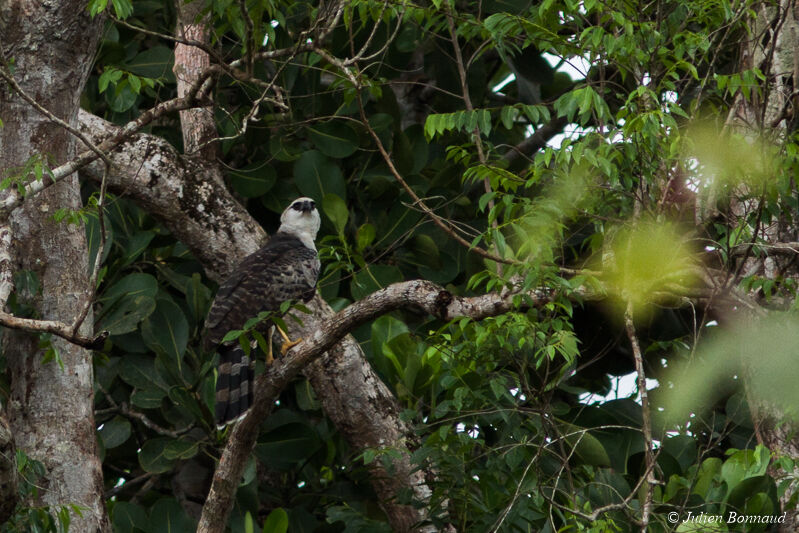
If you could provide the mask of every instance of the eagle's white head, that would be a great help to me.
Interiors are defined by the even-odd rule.
[[[320,227],[321,221],[316,205],[315,201],[306,197],[302,197],[293,201],[284,211],[281,216],[281,225],[278,231],[291,234],[300,239],[306,247],[315,250],[314,241]]]

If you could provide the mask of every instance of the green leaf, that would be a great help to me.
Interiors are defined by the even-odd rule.
[[[147,248],[150,243],[155,236],[155,231],[140,231],[133,234],[128,241],[125,247],[123,261],[123,265],[128,265],[138,258]]]
[[[163,454],[166,459],[173,460],[186,460],[195,456],[198,451],[198,443],[195,441],[190,441],[179,439],[169,442],[164,449]]]
[[[123,72],[113,67],[106,66],[98,81],[98,89],[100,93],[105,92],[109,85],[109,84],[118,82],[123,76]]]
[[[113,335],[117,335],[135,330],[138,323],[151,314],[155,309],[155,296],[158,289],[157,281],[152,275],[141,273],[133,273],[123,278],[104,291],[97,303],[102,307],[99,315],[100,319],[97,328],[99,330],[107,330]]]
[[[254,524],[251,513],[248,510],[245,515],[244,522],[244,533],[254,533]]]
[[[174,61],[174,54],[171,48],[162,45],[158,45],[144,50],[133,58],[126,66],[126,70],[137,75],[147,78],[164,79],[169,82],[174,82],[174,76],[172,72]]]
[[[124,443],[131,435],[131,425],[128,420],[119,416],[117,416],[112,419],[104,423],[102,427],[98,432],[105,448],[111,449]]]
[[[148,531],[152,533],[175,533],[195,531],[197,525],[186,513],[178,501],[173,498],[161,498],[149,510],[151,527]]]
[[[221,343],[226,343],[234,340],[238,340],[244,332],[244,330],[232,330],[225,334],[225,335],[221,341]]]
[[[591,430],[566,423],[563,428],[564,440],[573,448],[576,455],[584,462],[589,465],[596,466],[610,466],[611,460],[601,441],[591,434]]]
[[[720,474],[722,466],[722,462],[720,458],[712,457],[702,462],[696,477],[696,482],[692,491],[692,493],[698,495],[703,498],[706,498],[713,483]]]
[[[365,223],[357,230],[356,235],[356,246],[358,251],[361,252],[374,241],[376,234],[375,227],[371,224]]]
[[[516,109],[511,106],[506,106],[501,109],[500,119],[504,127],[509,130],[513,128],[514,124],[514,120],[516,115]]]
[[[305,411],[310,411],[319,409],[321,404],[317,399],[315,393],[308,380],[302,380],[295,385],[295,397],[300,408]]]
[[[307,127],[310,137],[315,146],[324,154],[330,157],[337,158],[343,158],[352,155],[358,148],[358,138],[356,132],[347,124],[339,120],[332,120],[328,122],[315,124]]]
[[[139,506],[128,502],[120,501],[113,505],[112,519],[113,529],[115,533],[134,533],[134,531],[150,531],[150,524],[146,512]]]
[[[195,321],[199,322],[204,319],[208,312],[211,299],[211,292],[209,288],[202,284],[200,274],[195,272],[185,286],[185,293],[186,301]]]
[[[131,394],[131,403],[136,406],[143,409],[155,409],[160,408],[163,400],[167,395],[167,393],[160,389],[140,389]]]
[[[129,84],[134,93],[139,94],[141,87],[141,79],[135,75],[129,74],[127,78]]]
[[[99,13],[104,11],[107,6],[107,0],[92,0],[89,5],[90,15],[93,17]]]
[[[93,268],[96,256],[99,250],[101,242],[101,236],[99,220],[97,213],[88,213],[85,225],[87,243],[89,254],[89,260],[87,266],[89,270]],[[114,241],[113,234],[113,228],[111,224],[105,223],[106,235],[106,240],[108,244],[105,246],[101,260],[101,265],[105,262],[111,251],[112,247],[110,243]]]
[[[277,181],[276,173],[272,166],[263,162],[259,162],[251,164],[239,169],[231,169],[226,172],[235,191],[243,197],[250,198],[261,196],[271,190]]]
[[[279,471],[286,470],[303,462],[309,456],[322,447],[323,443],[313,429],[308,425],[296,422],[282,425],[264,434],[255,448],[255,455],[262,461],[268,461],[270,467]]]
[[[396,266],[382,265],[371,265],[356,273],[353,277],[350,287],[352,295],[355,299],[361,299],[369,294],[387,286],[393,283],[401,281],[403,278],[401,271]]]
[[[156,310],[142,322],[142,337],[146,345],[155,352],[164,354],[172,360],[180,370],[182,357],[188,344],[189,330],[188,322],[182,310],[171,298],[158,297]]]
[[[276,508],[271,511],[264,523],[262,533],[286,533],[289,525],[289,517],[285,510],[281,508]]]
[[[125,19],[133,13],[133,7],[130,0],[112,0],[115,12],[118,18]]]
[[[683,471],[687,471],[690,466],[696,461],[697,445],[696,439],[687,435],[676,435],[663,440],[663,449],[678,461]]]
[[[373,322],[371,329],[371,336],[372,344],[376,350],[382,350],[382,346],[394,338],[409,332],[407,325],[403,322],[389,315],[384,315]]]
[[[180,387],[176,386],[169,389],[169,398],[173,403],[186,409],[198,421],[202,420],[204,416],[196,397],[188,390],[184,387]]]
[[[312,150],[303,153],[294,165],[294,174],[296,186],[304,196],[316,199],[321,199],[327,194],[332,193],[343,199],[347,199],[346,183],[338,166],[318,151]]]
[[[150,356],[131,354],[125,356],[120,363],[119,374],[122,379],[127,383],[140,389],[160,389],[166,394],[170,388],[155,369],[155,360]]]
[[[324,212],[334,225],[338,234],[342,236],[349,217],[349,211],[344,201],[338,195],[331,193],[325,195],[323,199],[322,206]]]
[[[165,452],[168,446],[176,440],[168,438],[154,438],[144,443],[138,453],[139,464],[145,471],[156,474],[166,472],[172,469],[174,460],[167,457]]]
[[[122,113],[132,108],[137,100],[138,96],[132,89],[126,79],[116,85],[115,91],[107,91],[105,94],[106,100],[113,112]]]

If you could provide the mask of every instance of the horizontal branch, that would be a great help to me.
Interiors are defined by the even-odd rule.
[[[513,162],[520,157],[530,158],[540,150],[544,148],[549,140],[556,135],[562,132],[568,121],[565,117],[557,117],[549,122],[535,129],[535,132],[520,143],[509,150],[504,157],[508,162]]]
[[[746,256],[750,254],[753,246],[763,251],[767,256],[778,255],[790,256],[799,254],[799,242],[785,242],[767,243],[758,242],[754,243],[742,243],[737,245],[730,250],[730,255],[735,257]]]
[[[22,318],[4,312],[0,312],[0,326],[24,331],[53,334],[66,340],[71,343],[88,349],[97,350],[101,349],[108,335],[108,331],[104,331],[97,335],[93,336],[87,336],[77,333],[73,333],[74,326],[59,321]]]
[[[460,317],[467,317],[477,320],[506,313],[517,309],[513,299],[518,295],[511,293],[503,294],[491,293],[475,297],[459,297],[429,281],[416,280],[397,283],[377,291],[321,322],[311,331],[303,331],[304,341],[291,350],[286,357],[268,368],[266,373],[257,377],[254,404],[243,420],[233,427],[213,479],[211,489],[204,506],[198,529],[200,533],[223,533],[245,464],[253,449],[261,421],[269,415],[279,394],[302,369],[319,357],[356,327],[389,312],[402,308],[422,311],[445,321]],[[524,294],[522,308],[538,306],[550,302],[555,293],[547,290],[537,290]]]

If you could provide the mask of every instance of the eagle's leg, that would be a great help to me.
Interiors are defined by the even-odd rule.
[[[304,339],[300,338],[294,341],[290,340],[288,336],[282,329],[280,326],[276,326],[278,331],[283,338],[284,342],[281,348],[281,355],[283,356],[294,346],[300,343]]]
[[[266,355],[266,365],[270,365],[274,362],[273,352],[273,348],[272,331],[270,328],[268,338],[268,351]]]

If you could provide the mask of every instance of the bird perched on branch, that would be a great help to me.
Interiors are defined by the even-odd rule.
[[[279,312],[282,303],[289,300],[309,301],[314,295],[320,267],[320,263],[314,241],[320,226],[320,217],[313,199],[303,197],[294,200],[281,216],[281,226],[263,247],[244,259],[220,286],[213,302],[206,321],[205,351],[216,350],[219,354],[215,417],[217,427],[221,428],[240,419],[252,405],[254,377],[253,363],[237,340],[222,342],[228,331],[242,329],[247,321],[262,312]],[[281,349],[282,354],[302,340],[291,341],[279,326],[278,330],[285,340]],[[263,334],[271,329],[272,321],[267,321],[258,325],[256,330]],[[267,363],[272,363],[272,340],[269,334]]]

